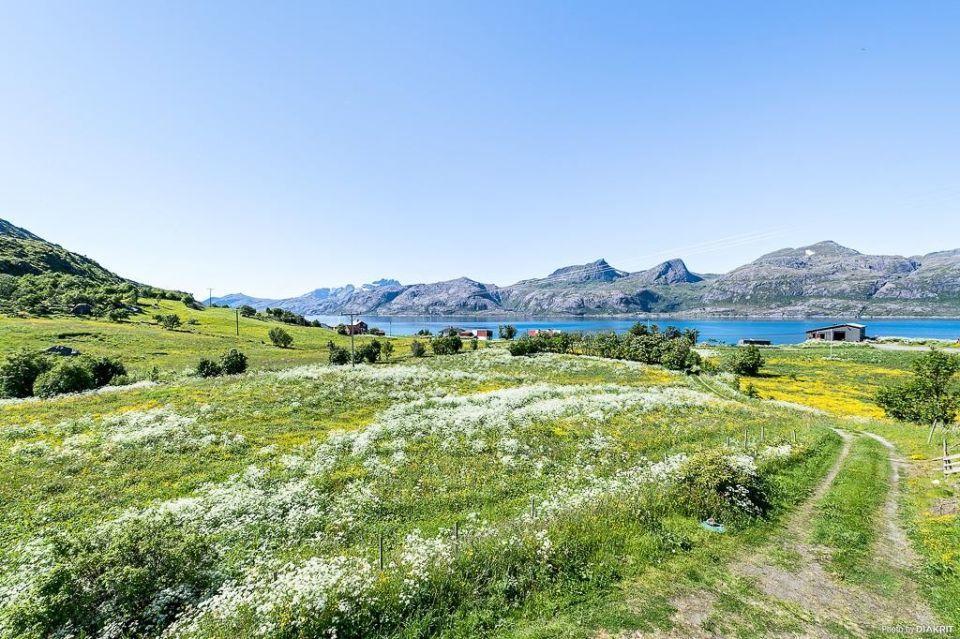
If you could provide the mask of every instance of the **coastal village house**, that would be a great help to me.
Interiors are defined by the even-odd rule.
[[[477,329],[473,330],[464,330],[459,332],[459,337],[466,339],[473,339],[484,340],[484,341],[492,339],[493,335],[492,330],[486,329]]]
[[[343,334],[348,335],[355,335],[366,334],[369,329],[367,324],[361,320],[356,320],[351,324],[347,324],[343,326],[344,331]]]
[[[808,340],[842,341],[855,342],[863,342],[866,338],[866,326],[861,324],[847,323],[812,329],[805,332]]]

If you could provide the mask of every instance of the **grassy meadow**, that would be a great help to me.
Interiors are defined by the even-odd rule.
[[[166,373],[180,373],[195,366],[199,357],[214,357],[232,348],[240,348],[248,357],[252,369],[280,368],[300,364],[326,361],[328,340],[349,347],[349,338],[327,329],[284,324],[274,321],[240,317],[238,336],[236,315],[233,309],[211,308],[200,310],[193,309],[178,301],[140,299],[144,312],[121,322],[73,317],[31,318],[0,316],[0,358],[19,349],[43,349],[54,344],[69,346],[92,356],[119,356],[132,372],[146,373],[155,367]],[[273,346],[268,337],[269,329],[280,326],[294,337],[292,348],[280,349]],[[177,314],[183,323],[176,330],[165,330],[151,318],[156,314]],[[395,338],[397,356],[406,356],[409,352],[409,338]],[[355,340],[357,346],[373,338],[358,335]]]
[[[845,368],[815,348],[770,349],[764,376],[752,381],[763,399],[748,399],[729,375],[693,377],[631,362],[552,354],[513,358],[498,344],[453,356],[409,358],[409,338],[396,339],[395,361],[342,367],[327,366],[327,341],[350,342],[330,330],[283,325],[294,337],[293,349],[275,349],[265,335],[277,323],[242,318],[238,339],[232,310],[191,311],[176,302],[147,303],[147,314],[172,311],[197,322],[169,332],[144,319],[115,323],[67,318],[39,319],[0,318],[1,352],[63,344],[93,355],[119,355],[133,371],[161,370],[160,382],[43,400],[4,400],[0,410],[0,637],[610,637],[627,632],[681,632],[685,598],[705,589],[726,588],[702,624],[722,636],[784,636],[804,629],[797,617],[771,615],[752,582],[731,578],[730,563],[772,540],[837,460],[843,441],[835,430],[881,432],[914,458],[931,454],[924,430],[876,419],[864,409],[875,384],[904,375],[913,353],[843,350]],[[810,534],[829,550],[834,573],[855,576],[870,562],[889,464],[870,439],[854,442]],[[907,477],[908,531],[924,557],[923,590],[945,621],[957,622],[956,515],[929,517],[928,508],[953,492],[918,473]],[[197,359],[237,347],[250,356],[251,369],[243,375],[201,379],[187,374]],[[700,525],[710,515],[727,528],[721,534]],[[809,405],[814,412],[763,401],[770,398]],[[860,636],[854,631],[839,623],[838,636]],[[843,404],[841,383],[856,400]]]

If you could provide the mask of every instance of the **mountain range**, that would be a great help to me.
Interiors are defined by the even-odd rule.
[[[960,316],[960,249],[912,257],[864,254],[829,240],[812,245],[778,250],[722,275],[692,273],[682,259],[672,259],[636,273],[618,269],[603,260],[559,268],[544,277],[523,280],[508,286],[499,286],[464,277],[435,283],[402,284],[395,279],[382,279],[365,285],[317,289],[296,297],[281,299],[257,298],[238,293],[212,299],[213,303],[234,307],[246,304],[261,309],[274,306],[304,315],[337,315],[348,313],[390,315],[583,316],[660,314],[706,316],[806,317],[810,316],[885,317]],[[59,273],[82,281],[100,284],[134,284],[90,259],[47,241],[0,218],[0,293],[14,290],[2,278],[36,278]]]
[[[357,287],[321,288],[297,297],[282,299],[253,298],[239,293],[212,299],[213,303],[232,306],[277,307],[305,315],[336,315],[347,313],[386,315],[511,315],[526,316],[670,314],[692,316],[820,317],[960,316],[960,249],[917,256],[867,255],[829,240],[812,245],[775,251],[722,275],[691,273],[682,259],[672,259],[640,272],[619,270],[604,260],[559,268],[545,277],[525,280],[503,287],[464,277],[448,281],[404,285],[390,278]]]

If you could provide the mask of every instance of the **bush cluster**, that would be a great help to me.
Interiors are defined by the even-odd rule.
[[[193,300],[189,294],[130,283],[118,279],[112,280],[59,273],[47,274],[23,274],[15,276],[0,273],[0,312],[11,314],[25,313],[29,315],[44,316],[54,314],[68,314],[80,304],[89,306],[91,314],[116,320],[124,319],[126,314],[140,311],[137,307],[139,298],[148,298],[180,300],[185,296]]]
[[[198,363],[196,369],[196,374],[201,377],[214,377],[224,375],[233,375],[240,374],[246,371],[248,363],[246,355],[237,349],[231,349],[222,355],[219,362],[206,358],[202,358]]]
[[[270,319],[274,319],[284,323],[295,325],[310,327],[321,327],[322,323],[318,320],[308,320],[303,316],[293,312],[284,309],[267,307],[263,312],[263,316]]]
[[[681,332],[672,326],[661,332],[656,325],[648,326],[638,323],[623,335],[608,333],[588,335],[570,333],[542,334],[534,336],[525,336],[511,343],[508,348],[513,356],[529,355],[544,352],[593,355],[598,357],[636,361],[648,364],[658,364],[671,369],[699,373],[702,359],[692,348],[697,338],[696,331]]]
[[[462,338],[455,334],[454,335],[440,336],[433,338],[430,342],[434,355],[452,355],[460,352],[463,346]]]
[[[393,345],[389,342],[383,343],[376,339],[361,345],[354,350],[353,363],[361,363],[365,361],[372,364],[377,362],[384,354],[388,359],[393,350]],[[343,365],[351,362],[351,354],[349,349],[335,345],[331,340],[327,344],[329,352],[329,363],[336,365]]]
[[[126,375],[126,369],[120,361],[107,357],[96,359],[84,356],[60,358],[52,358],[40,353],[21,352],[10,355],[0,369],[0,397],[20,398],[32,396],[49,397],[59,394],[80,392],[97,388],[123,380]]]
[[[272,327],[268,333],[268,337],[273,345],[280,348],[287,348],[291,346],[293,342],[293,337],[286,331],[282,328],[278,327]]]

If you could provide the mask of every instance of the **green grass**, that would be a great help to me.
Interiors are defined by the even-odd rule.
[[[846,580],[860,581],[867,577],[872,564],[871,555],[878,537],[877,531],[881,526],[881,508],[888,490],[890,468],[887,449],[879,442],[869,437],[859,437],[853,444],[849,455],[842,465],[839,475],[819,505],[813,521],[813,538],[815,542],[828,547],[831,555],[830,566],[834,573]]]
[[[261,612],[232,607],[220,620],[202,619],[182,636],[251,637],[259,622],[273,622],[276,637],[316,636],[333,622],[327,602],[346,602],[354,632],[383,637],[593,637],[599,631],[670,629],[673,596],[703,588],[717,594],[717,611],[707,624],[725,637],[788,634],[796,629],[789,619],[768,617],[750,585],[730,580],[725,566],[735,557],[770,538],[786,514],[807,497],[835,458],[840,440],[831,429],[852,425],[839,417],[807,414],[735,396],[713,397],[714,386],[669,371],[627,362],[555,355],[513,359],[494,345],[473,354],[407,359],[409,338],[396,339],[396,362],[352,369],[325,366],[327,341],[350,343],[330,330],[283,325],[295,337],[294,349],[274,349],[265,336],[276,323],[242,318],[238,339],[232,310],[188,310],[179,302],[147,302],[144,314],[121,324],[76,318],[0,319],[0,353],[64,343],[92,355],[119,355],[135,372],[161,368],[163,384],[102,393],[0,404],[0,637],[47,636],[64,620],[92,610],[124,622],[156,606],[155,599],[135,599],[160,583],[177,584],[196,601],[247,578]],[[772,507],[764,518],[731,518],[727,535],[700,529],[701,516],[668,480],[616,493],[613,480],[631,469],[723,447],[729,441],[735,454],[757,455]],[[339,591],[324,600],[316,577],[302,572],[311,563],[357,562],[351,578],[373,565],[374,577],[361,604]],[[847,532],[863,533],[854,513],[875,512],[877,495],[864,491],[866,458],[858,443],[849,487],[835,486],[837,508],[848,508]],[[789,366],[808,375],[845,375],[814,349],[777,349],[770,372],[791,381]],[[236,346],[251,357],[251,373],[203,380],[184,374],[202,356],[211,357]],[[851,365],[898,371],[910,354],[850,352]],[[455,526],[463,537],[448,559],[411,570],[410,553],[450,546]],[[36,578],[56,597],[34,592],[11,610],[3,601],[12,586]],[[170,311],[196,323],[165,332],[148,317]],[[869,539],[834,535],[831,547],[870,546]],[[791,443],[796,430],[800,443],[785,457],[764,458],[771,448]],[[314,609],[283,598],[299,583]],[[926,500],[911,483],[911,512],[917,517]],[[929,585],[944,607],[953,590]],[[381,575],[376,568],[381,535],[387,567]],[[45,545],[64,536],[74,544],[56,551]],[[897,439],[906,452],[922,431]],[[581,503],[573,498],[592,487],[600,492]],[[131,554],[150,569],[138,572],[127,562]],[[858,386],[874,376],[858,372],[848,383]],[[133,637],[157,633],[125,626]],[[551,498],[565,507],[551,511]]]
[[[19,349],[41,350],[56,344],[69,346],[92,356],[119,356],[132,372],[146,373],[156,366],[162,371],[178,373],[193,368],[200,357],[214,358],[232,348],[238,348],[248,355],[252,369],[278,368],[327,360],[327,343],[331,340],[342,346],[349,346],[350,339],[328,329],[296,326],[252,318],[239,318],[239,337],[235,312],[231,309],[211,308],[200,310],[191,309],[178,301],[143,299],[141,303],[144,313],[136,315],[124,322],[66,317],[40,318],[19,318],[0,316],[0,358]],[[267,334],[274,326],[281,326],[294,337],[292,348],[282,349],[272,346]],[[164,330],[152,319],[153,315],[176,313],[184,323],[180,329]],[[396,357],[408,357],[410,338],[394,338]],[[359,335],[355,340],[357,347],[373,338]]]
[[[543,616],[564,617],[566,631],[583,637],[597,627],[636,626],[648,615],[622,606],[619,585],[680,554],[748,538],[754,526],[731,523],[731,535],[719,540],[699,528],[696,513],[658,488],[640,488],[616,498],[599,497],[579,506],[524,523],[532,499],[539,514],[553,498],[599,485],[632,467],[716,447],[747,429],[756,434],[764,424],[768,446],[791,441],[793,429],[802,432],[798,455],[782,462],[764,462],[762,471],[775,486],[831,436],[826,421],[760,405],[722,401],[690,390],[685,376],[631,363],[564,356],[513,358],[495,347],[475,353],[351,369],[320,366],[205,380],[180,376],[158,386],[46,400],[5,403],[0,411],[0,497],[6,508],[0,531],[3,563],[16,566],[26,546],[67,534],[79,546],[53,557],[70,609],[61,614],[41,596],[11,615],[18,633],[41,636],[56,627],[51,614],[75,615],[92,601],[117,601],[117,592],[97,590],[98,585],[131,578],[122,563],[128,539],[163,540],[151,565],[193,566],[177,547],[217,566],[214,588],[242,578],[262,562],[276,572],[312,559],[376,562],[377,537],[383,534],[388,572],[374,586],[370,612],[395,620],[376,632],[388,636],[552,635],[554,626]],[[462,526],[465,542],[450,568],[426,567],[415,601],[398,598],[410,572],[403,559],[415,534],[426,540],[448,539],[455,525]],[[280,635],[312,633],[330,618],[284,605],[266,616],[281,624]],[[325,448],[331,437],[376,431],[378,422],[391,433],[367,452]],[[198,636],[249,636],[253,622],[241,608],[214,625],[200,624]],[[154,523],[158,506],[184,498],[212,501],[178,524]],[[178,339],[232,339],[224,335],[228,314],[200,311],[202,323]],[[158,327],[132,324],[115,330],[139,330],[136,345],[164,335]],[[770,495],[776,509],[788,507],[796,493],[777,489]],[[206,514],[233,502],[239,510],[214,521]],[[77,581],[80,570],[112,575]],[[551,550],[541,556],[539,534],[550,538]],[[147,604],[127,601],[126,617]],[[754,455],[765,447],[753,440],[746,452]],[[242,480],[252,465],[262,474]],[[666,404],[646,403],[663,392]],[[184,342],[181,358],[196,356]],[[596,612],[568,617],[571,610]],[[285,593],[280,584],[266,591]]]

